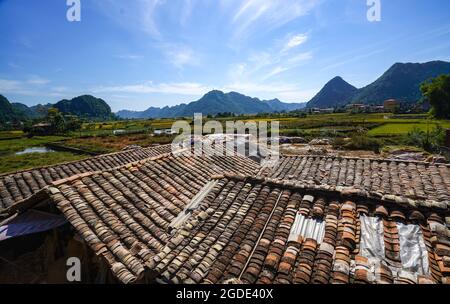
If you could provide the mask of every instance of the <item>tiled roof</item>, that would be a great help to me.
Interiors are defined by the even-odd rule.
[[[450,202],[450,166],[443,164],[433,164],[421,162],[375,159],[368,159],[325,156],[284,156],[279,159],[275,166],[262,168],[261,175],[276,179],[301,181],[309,185],[320,184],[331,186],[346,186],[364,190],[381,195],[390,195],[401,196],[414,199]]]
[[[447,212],[437,212],[429,208],[404,208],[390,202],[360,196],[307,188],[281,182],[270,181],[260,178],[247,178],[240,176],[228,176],[219,178],[214,187],[208,191],[187,220],[162,250],[147,263],[158,282],[171,283],[382,283],[449,283],[450,269],[450,250]],[[409,252],[415,252],[419,257],[416,261]]]
[[[228,172],[254,174],[258,168],[258,164],[248,158],[236,156],[232,157],[196,157],[164,155],[113,169],[76,175],[53,183],[37,193],[29,199],[20,202],[5,210],[10,214],[25,210],[43,201],[50,200],[62,213],[78,233],[93,250],[97,254],[104,257],[119,280],[125,283],[133,282],[143,274],[145,262],[162,249],[170,238],[169,225],[204,186],[212,175]]]
[[[163,154],[171,152],[171,145],[163,145],[159,146],[146,148],[141,148],[103,155],[78,161],[51,166],[16,172],[16,173],[0,175],[0,210],[4,209],[21,200],[25,199],[55,181],[73,176],[82,173],[109,169]]]

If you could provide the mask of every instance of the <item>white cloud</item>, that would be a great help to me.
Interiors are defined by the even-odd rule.
[[[139,84],[108,86],[100,86],[90,90],[95,94],[107,94],[110,96],[121,96],[121,99],[132,98],[131,95],[142,95],[157,94],[193,96],[200,97],[214,89],[225,91],[223,92],[236,91],[251,96],[269,99],[278,98],[283,101],[292,102],[300,102],[308,100],[315,94],[316,90],[304,90],[297,85],[278,82],[267,83],[263,83],[248,81],[243,81],[233,82],[219,86],[212,86],[207,84],[186,82],[174,83],[154,83],[150,81]]]
[[[310,50],[309,52],[306,52],[298,53],[286,59],[286,62],[290,65],[294,65],[299,64],[306,61],[310,60],[313,58],[313,54]]]
[[[142,59],[145,57],[141,55],[129,54],[123,54],[125,55],[120,55],[114,56],[115,58],[127,60],[137,60]]]
[[[211,87],[196,83],[185,82],[177,83],[164,83],[156,84],[151,81],[139,84],[126,85],[110,86],[100,86],[91,90],[95,93],[124,93],[139,94],[160,93],[167,94],[190,95],[201,95],[207,92],[212,89]]]
[[[56,93],[60,93],[67,92],[68,90],[68,88],[63,86],[57,86],[59,87],[55,87],[51,88],[52,91]]]
[[[19,81],[4,79],[0,79],[0,91],[5,92],[10,92],[19,89],[21,84]]]
[[[264,78],[265,79],[267,79],[284,72],[288,70],[289,70],[289,68],[281,66],[276,66],[276,67],[272,69],[272,71],[267,74]]]
[[[139,30],[145,32],[152,38],[159,39],[161,34],[156,22],[156,16],[159,7],[166,2],[162,0],[143,0],[125,1],[105,0],[95,1],[99,8],[99,11],[118,23],[121,26],[132,31]]]
[[[30,89],[30,85],[26,82],[14,80],[4,79],[0,79],[0,92],[5,93],[24,95],[31,96],[32,96],[37,94],[40,93],[33,89]]]
[[[285,45],[282,51],[283,52],[285,52],[289,50],[297,47],[304,43],[308,40],[308,35],[304,34],[299,34],[292,36]]]
[[[27,81],[28,84],[35,85],[45,85],[51,82],[50,80],[40,77],[41,76],[37,76],[33,75],[35,76],[30,77]]]
[[[247,36],[255,30],[262,30],[266,31],[278,28],[296,19],[309,13],[320,1],[318,0],[285,0],[281,1],[267,0],[242,0],[237,10],[235,10],[232,22],[235,27],[234,38],[238,38]]]
[[[20,80],[0,79],[0,92],[20,95],[37,97],[46,96],[59,97],[67,95],[70,91],[68,87],[60,86],[51,87],[47,86],[51,81],[47,79],[42,78],[38,76],[34,76],[26,80]]]
[[[180,23],[182,26],[186,26],[189,19],[191,15],[196,2],[195,0],[186,0],[183,2],[182,11],[181,9]]]
[[[195,51],[188,46],[179,44],[169,43],[160,43],[159,47],[166,59],[170,64],[178,69],[182,69],[186,66],[199,66],[201,59],[201,54]]]
[[[191,50],[186,48],[182,48],[184,49],[181,49],[169,52],[169,59],[174,66],[178,68],[183,68],[183,66],[193,64],[194,62],[193,54]]]
[[[251,96],[255,96],[264,99],[271,99],[278,98],[282,101],[287,102],[301,102],[309,100],[317,91],[315,90],[304,90],[296,85],[283,83],[266,83],[244,82],[239,82],[237,83],[232,83],[223,87],[222,90],[227,91],[237,91],[243,94]]]

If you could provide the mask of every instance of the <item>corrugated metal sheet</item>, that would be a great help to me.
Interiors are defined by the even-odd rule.
[[[320,244],[323,240],[325,229],[325,222],[310,218],[307,218],[299,213],[298,213],[296,217],[295,221],[290,233],[289,241],[297,240],[300,236],[303,238],[310,238],[315,240]]]

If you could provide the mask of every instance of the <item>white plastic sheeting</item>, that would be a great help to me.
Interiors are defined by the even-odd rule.
[[[400,246],[400,253],[402,265],[402,269],[416,274],[423,275],[428,275],[429,271],[428,254],[423,235],[421,229],[418,225],[406,225],[402,223],[397,223],[397,227],[399,232]]]
[[[360,218],[361,228],[361,234],[360,247],[361,255],[369,259],[385,260],[384,234],[384,229],[383,222],[380,218],[376,217],[369,217],[362,214]]]
[[[388,265],[395,277],[400,276],[409,278],[413,281],[417,281],[417,275],[429,275],[428,253],[424,241],[420,226],[416,225],[407,225],[397,222],[397,226],[399,234],[400,248],[400,252],[402,267],[398,268],[391,266],[387,262],[385,257],[384,234],[384,227],[382,219],[375,217],[369,217],[362,214],[360,217],[361,227],[360,254],[364,257],[368,258],[370,265],[370,271],[374,274],[380,263]],[[375,281],[379,280],[374,276]]]
[[[313,239],[317,241],[317,243],[322,243],[325,231],[325,222],[317,220],[311,218],[307,218],[299,213],[298,213],[295,220],[294,224],[292,227],[290,232],[289,241],[296,241],[300,236],[306,239],[307,238]]]

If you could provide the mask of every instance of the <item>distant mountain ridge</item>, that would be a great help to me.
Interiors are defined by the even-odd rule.
[[[269,113],[287,111],[287,112],[303,108],[306,104],[296,103],[284,103],[277,99],[269,100],[261,100],[257,98],[253,98],[236,92],[225,93],[217,90],[212,90],[198,100],[187,104],[182,104],[170,107],[167,106],[162,108],[152,107],[144,111],[133,111],[123,110],[116,113],[120,118],[133,119],[158,118],[168,118],[192,116],[196,113],[201,113],[204,115],[214,115],[220,113],[229,112],[237,114],[248,114]]]
[[[443,61],[432,61],[424,63],[397,63],[392,66],[380,77],[372,83],[362,88],[357,89],[343,80],[341,77],[337,77],[328,82],[320,92],[312,99],[307,104],[307,108],[326,108],[346,105],[351,103],[374,104],[381,104],[388,99],[396,99],[403,102],[415,103],[421,99],[420,85],[425,81],[443,74],[450,74],[450,63]]]
[[[348,83],[340,77],[338,76],[329,81],[317,95],[307,103],[307,108],[326,108],[338,106],[345,105],[348,101],[358,90],[357,88]]]
[[[14,119],[16,114],[15,113],[13,107],[7,98],[2,95],[0,95],[0,122],[4,122],[9,121]]]
[[[61,113],[76,115],[83,118],[98,119],[110,119],[114,116],[109,105],[103,100],[90,95],[85,95],[73,98],[74,99],[68,100],[64,99],[54,104],[49,103],[44,105],[40,104],[30,107],[21,103],[11,103],[7,98],[0,94],[0,122],[18,121],[22,120],[31,119],[42,118],[46,116],[48,109],[53,107],[58,109]]]
[[[62,113],[75,115],[81,117],[103,119],[107,119],[112,117],[112,112],[110,106],[102,99],[89,95],[83,95],[74,98],[70,100],[65,99],[60,101],[56,103],[53,107],[58,109]]]
[[[354,103],[377,104],[391,98],[404,102],[414,103],[420,100],[422,96],[420,89],[420,85],[425,81],[443,74],[450,74],[450,62],[440,61],[433,61],[425,63],[396,63],[390,68],[379,78],[374,82],[362,88],[353,96],[349,102]]]

